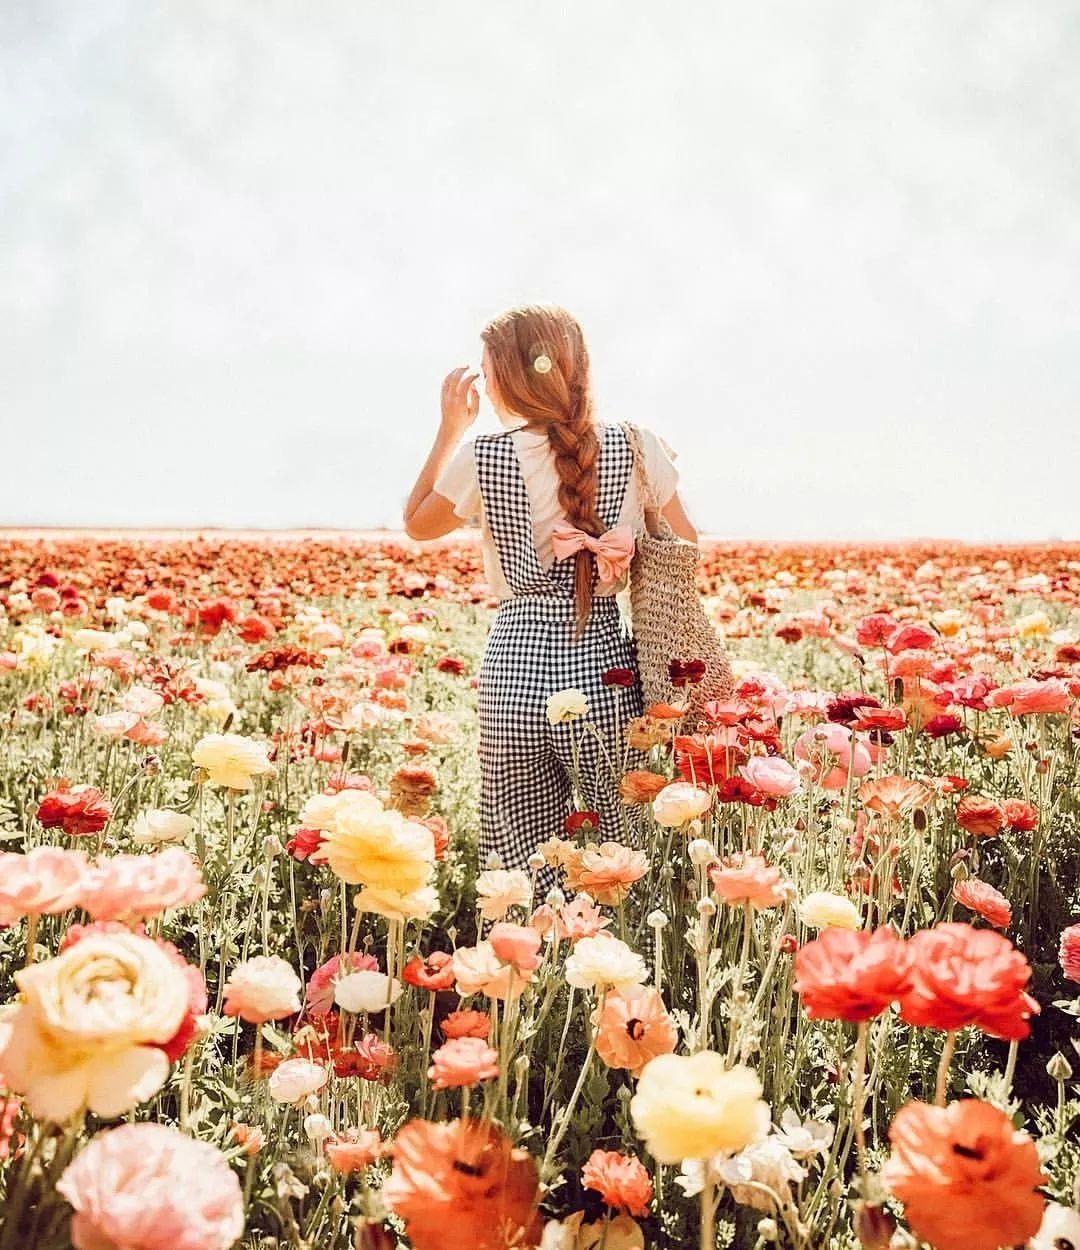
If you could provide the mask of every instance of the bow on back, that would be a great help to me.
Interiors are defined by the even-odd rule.
[[[583,549],[591,551],[595,555],[600,582],[607,583],[614,582],[627,570],[635,550],[634,532],[631,526],[623,525],[609,530],[597,537],[593,537],[563,520],[557,524],[552,533],[552,542],[555,559],[561,561],[567,559]]]

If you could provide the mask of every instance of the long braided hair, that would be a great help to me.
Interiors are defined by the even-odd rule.
[[[490,321],[480,335],[486,345],[499,399],[509,411],[525,419],[529,427],[544,430],[550,444],[559,481],[558,498],[569,523],[593,537],[605,531],[597,510],[597,473],[600,448],[590,389],[590,361],[580,324],[564,307],[550,305],[528,305],[513,308]],[[591,608],[595,575],[595,556],[584,548],[575,555],[575,600],[577,636],[583,632]],[[545,355],[552,364],[547,371],[538,371],[532,362]]]

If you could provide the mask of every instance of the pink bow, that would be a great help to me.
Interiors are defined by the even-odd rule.
[[[552,542],[555,558],[561,562],[584,548],[594,553],[600,581],[606,583],[614,582],[626,571],[636,549],[632,526],[624,525],[609,530],[597,537],[593,537],[564,521],[557,523],[552,533]]]

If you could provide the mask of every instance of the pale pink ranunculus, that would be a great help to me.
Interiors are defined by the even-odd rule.
[[[170,908],[187,905],[199,899],[207,892],[200,867],[183,847],[170,847],[154,854],[120,854],[98,859],[89,871],[82,893],[82,905],[94,920],[136,919],[156,916]]]
[[[76,1250],[229,1250],[244,1232],[243,1193],[237,1176],[220,1150],[164,1125],[141,1121],[98,1133],[68,1166],[55,1187],[74,1209],[70,1236]]]
[[[324,1017],[333,1010],[334,1003],[335,983],[338,978],[359,971],[378,971],[378,960],[369,954],[347,953],[340,955],[334,955],[317,969],[308,980],[305,997],[306,1009],[311,1015]]]
[[[458,993],[463,997],[477,993],[483,993],[492,998],[503,999],[519,997],[531,978],[520,974],[514,967],[499,960],[490,942],[484,941],[473,947],[460,947],[454,952],[452,963]]]
[[[1059,960],[1063,973],[1069,980],[1080,983],[1080,923],[1069,926],[1063,930],[1060,937],[1059,952]]]
[[[88,871],[87,857],[84,852],[45,846],[24,853],[0,853],[0,926],[13,925],[25,916],[49,914],[57,914],[79,905]]]
[[[300,1057],[285,1060],[276,1067],[271,1074],[268,1083],[268,1092],[276,1102],[292,1105],[298,1105],[310,1095],[315,1093],[325,1085],[329,1075],[328,1071],[322,1064]]]
[[[250,1023],[258,1025],[298,1013],[301,1009],[299,994],[301,989],[300,979],[290,964],[278,956],[255,956],[235,966],[225,984],[224,1014],[239,1017]]]
[[[864,741],[854,735],[848,727],[837,723],[826,723],[804,731],[796,741],[794,751],[796,758],[804,762],[817,784],[827,790],[840,790],[847,784],[849,774],[854,777],[864,776],[872,766],[871,755]]]
[[[500,921],[491,928],[488,938],[497,958],[523,972],[531,972],[539,966],[541,959],[538,953],[542,940],[540,933],[534,928]]]
[[[741,775],[763,794],[774,797],[787,797],[799,792],[803,786],[797,770],[788,761],[779,756],[754,755],[747,763],[739,768]]]

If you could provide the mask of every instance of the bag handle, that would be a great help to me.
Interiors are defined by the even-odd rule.
[[[645,533],[653,537],[665,538],[674,536],[674,532],[660,510],[646,469],[643,443],[640,429],[634,423],[627,421],[622,423],[632,454],[635,475],[637,480],[642,508],[642,525]]]

